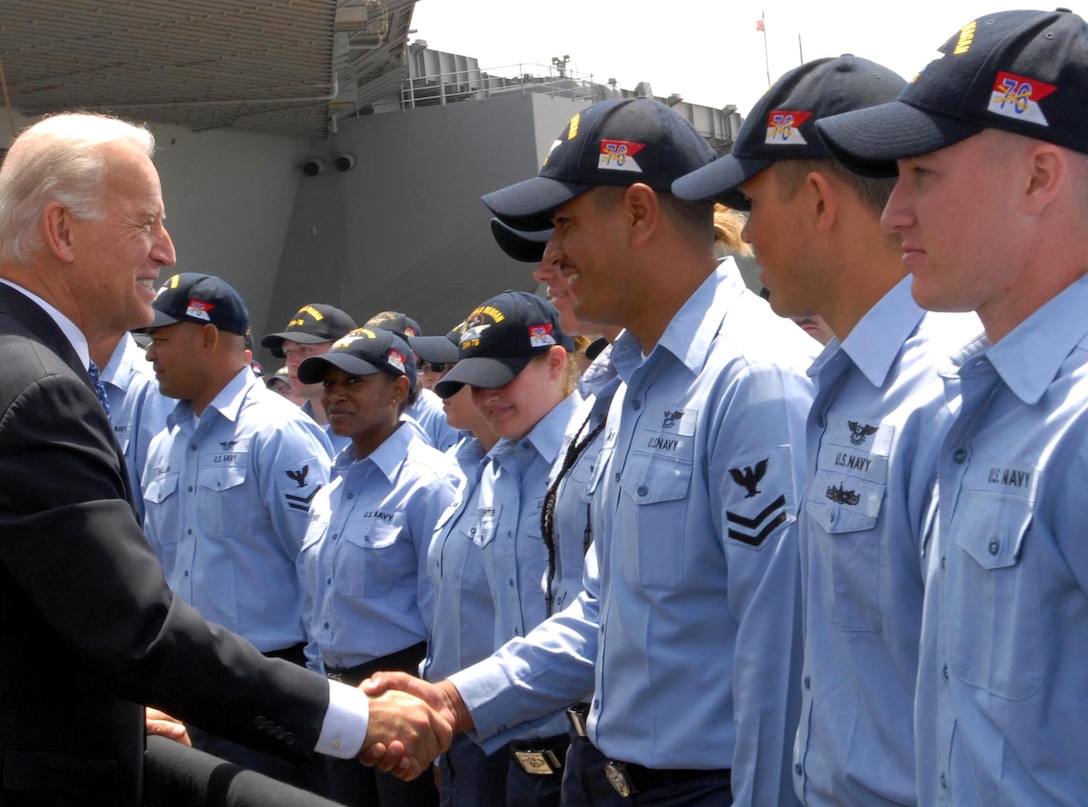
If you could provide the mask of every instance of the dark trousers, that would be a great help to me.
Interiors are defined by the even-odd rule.
[[[563,774],[569,737],[564,735],[538,740],[513,741],[503,750],[509,762],[506,786],[506,807],[560,807]],[[558,761],[552,773],[544,774],[527,770],[518,760],[515,752],[524,751],[540,752],[546,748],[552,758]]]
[[[349,807],[436,807],[439,803],[438,791],[434,782],[433,769],[428,769],[411,782],[405,782],[390,774],[362,766],[358,761],[327,758],[325,764],[329,797]],[[381,670],[402,671],[418,675],[418,666],[426,654],[426,643],[422,642],[411,647],[352,668],[341,670],[328,670],[329,677],[355,687],[372,674]]]
[[[631,801],[620,796],[609,782],[605,774],[605,765],[608,759],[585,737],[573,733],[571,744],[567,752],[566,765],[563,773],[561,807],[629,807]]]
[[[449,750],[442,756],[440,764],[440,790],[441,807],[479,807],[483,805],[496,805],[500,807],[506,804],[506,783],[509,765],[507,755],[502,751],[487,756],[480,746],[466,735],[455,736]]]

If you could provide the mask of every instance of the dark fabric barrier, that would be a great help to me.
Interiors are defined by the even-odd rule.
[[[159,736],[148,736],[146,745],[143,802],[146,807],[337,807],[337,803],[237,766],[210,755]]]

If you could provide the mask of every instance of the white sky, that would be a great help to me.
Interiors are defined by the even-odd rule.
[[[633,90],[638,81],[648,81],[657,97],[678,93],[688,102],[719,108],[732,103],[745,115],[768,86],[763,34],[756,32],[756,20],[765,15],[771,81],[800,63],[798,40],[800,34],[804,60],[850,53],[882,63],[909,79],[935,56],[937,48],[969,21],[990,12],[1019,8],[1053,9],[1057,6],[1032,0],[1021,2],[1005,0],[804,0],[638,0],[626,3],[586,0],[419,0],[414,11],[410,40],[424,39],[432,49],[476,58],[481,69],[508,75],[524,72],[542,73],[537,67],[517,70],[516,65],[550,65],[552,57],[570,55],[570,68],[603,83],[613,76],[624,89]]]

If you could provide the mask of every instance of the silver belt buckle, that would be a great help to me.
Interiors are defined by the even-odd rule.
[[[638,792],[626,770],[626,765],[621,762],[610,760],[605,764],[605,775],[613,789],[623,798],[628,798],[632,795]]]
[[[561,769],[561,764],[554,752],[549,749],[539,751],[515,751],[514,755],[522,769],[526,772],[533,775],[550,775]]]
[[[580,737],[587,737],[586,715],[580,707],[569,707],[566,711],[567,717],[575,734]]]

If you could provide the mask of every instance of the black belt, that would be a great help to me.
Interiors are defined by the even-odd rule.
[[[427,647],[426,642],[421,642],[410,647],[351,668],[326,668],[326,673],[328,678],[353,686],[358,686],[361,682],[375,673],[385,670],[400,671],[408,672],[414,675],[418,675],[418,665],[426,655]]]
[[[282,659],[293,663],[300,666],[306,666],[305,650],[306,642],[302,642],[282,649],[262,653],[265,657]]]
[[[527,773],[535,775],[549,775],[559,772],[564,764],[567,749],[571,743],[568,733],[548,738],[514,741],[508,744],[513,760]]]
[[[658,789],[670,789],[680,784],[711,776],[725,775],[728,780],[731,773],[729,769],[698,770],[694,769],[652,769],[633,763],[610,760],[605,765],[605,772],[609,782],[621,797],[627,798],[635,793],[652,791]]]

